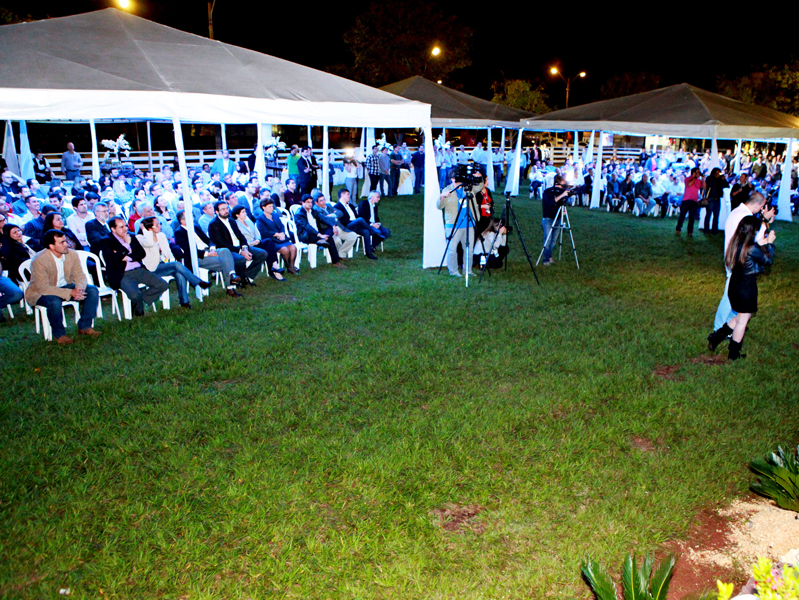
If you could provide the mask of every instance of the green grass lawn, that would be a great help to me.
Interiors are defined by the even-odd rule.
[[[345,272],[321,264],[284,284],[261,278],[241,302],[228,300],[218,288],[192,311],[160,311],[137,321],[98,321],[103,337],[60,348],[35,335],[32,317],[21,316],[1,329],[0,470],[0,597],[55,598],[66,587],[74,598],[555,598],[589,597],[578,564],[588,552],[617,574],[627,551],[646,552],[684,534],[698,510],[742,494],[752,478],[745,468],[750,458],[799,441],[799,317],[797,225],[778,223],[777,257],[769,275],[760,278],[760,311],[744,341],[747,359],[730,364],[706,364],[706,339],[724,283],[720,237],[675,237],[673,219],[647,219],[576,208],[570,210],[581,270],[568,252],[556,266],[537,269],[542,286],[537,286],[514,236],[508,268],[464,289],[463,280],[421,269],[422,202],[418,197],[382,202],[381,215],[393,234],[377,264],[358,257]],[[541,241],[539,204],[521,198],[515,205],[523,233],[536,259]]]

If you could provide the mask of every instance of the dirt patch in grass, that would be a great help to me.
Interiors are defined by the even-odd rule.
[[[703,592],[716,590],[716,580],[734,582],[737,594],[750,577],[751,567],[759,556],[769,557],[775,562],[779,560],[793,560],[799,553],[796,548],[799,544],[799,522],[793,512],[780,509],[770,502],[758,497],[751,496],[746,498],[735,500],[729,507],[703,510],[697,517],[685,541],[669,542],[664,549],[677,555],[677,560],[668,596],[669,600],[687,600],[700,597]]]
[[[647,452],[653,452],[656,448],[655,444],[651,441],[642,437],[636,436],[631,439],[631,443],[633,447],[639,450]]]
[[[441,508],[433,509],[431,512],[439,521],[442,528],[446,531],[456,533],[461,533],[465,531],[470,531],[476,533],[482,533],[485,529],[484,523],[480,522],[474,522],[475,517],[486,508],[475,504],[466,505],[454,504],[446,504]]]
[[[715,365],[726,364],[728,361],[727,357],[723,354],[714,354],[710,355],[701,355],[697,357],[690,359],[690,362],[694,364],[702,364]]]
[[[681,367],[678,365],[664,365],[662,366],[658,366],[654,371],[655,376],[663,379],[672,380],[676,380],[681,378],[675,375],[676,371]]]
[[[676,373],[682,365],[661,365],[654,369],[653,374],[660,379],[675,381],[679,381],[685,379],[680,375]],[[729,362],[725,354],[705,354],[691,358],[688,362],[692,364],[719,365]]]

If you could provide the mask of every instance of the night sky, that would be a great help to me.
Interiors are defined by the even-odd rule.
[[[719,5],[714,14],[684,2],[669,10],[657,10],[658,3],[594,3],[592,10],[556,2],[530,3],[508,0],[501,3],[481,3],[493,11],[455,8],[458,18],[476,31],[472,53],[473,66],[451,75],[464,91],[490,100],[492,81],[504,78],[540,79],[546,83],[551,105],[564,106],[565,83],[547,74],[550,64],[559,63],[567,76],[585,70],[589,76],[572,84],[570,106],[598,100],[600,87],[608,77],[626,72],[648,72],[661,76],[662,86],[686,82],[714,92],[718,75],[739,76],[765,64],[783,64],[796,54],[789,27],[795,19],[795,10],[781,17],[750,8],[745,12],[732,10],[731,5]],[[246,3],[218,0],[214,12],[215,39],[318,68],[349,61],[350,56],[341,38],[359,13],[367,9],[368,3],[316,3],[312,2]],[[133,0],[130,12],[160,23],[201,35],[207,35],[207,4],[201,0],[163,3]],[[71,2],[4,0],[2,6],[20,15],[30,14],[35,18],[63,16],[116,6],[115,1],[77,0]],[[390,53],[391,31],[375,40]]]

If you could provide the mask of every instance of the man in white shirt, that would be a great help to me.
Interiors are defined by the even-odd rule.
[[[487,175],[487,153],[483,148],[481,142],[477,142],[477,144],[471,154],[471,158],[477,167],[483,174],[485,178]]]
[[[89,213],[87,201],[81,197],[74,197],[72,203],[75,213],[69,217],[66,222],[68,228],[74,233],[85,250],[89,250],[89,243],[86,228],[86,222],[94,217]]]

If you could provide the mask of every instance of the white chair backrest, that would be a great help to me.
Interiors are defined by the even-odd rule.
[[[88,283],[92,285],[97,285],[94,281],[93,275],[89,272],[88,268],[87,261],[90,256],[94,257],[96,266],[99,262],[93,254],[87,251],[81,250],[74,250],[80,259],[81,265],[83,271]]]
[[[20,278],[26,289],[30,283],[30,279],[31,267],[32,259],[28,259],[20,265],[18,270]]]

